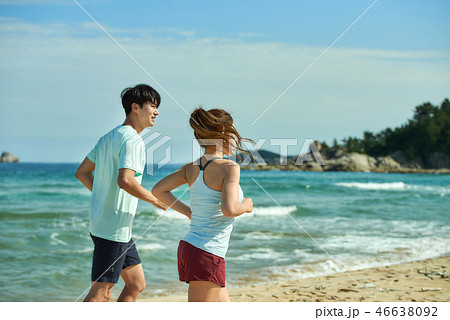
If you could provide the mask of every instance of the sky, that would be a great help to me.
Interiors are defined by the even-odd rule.
[[[161,136],[150,142],[166,141],[152,156],[153,162],[160,162],[169,153],[171,163],[181,163],[193,160],[193,134],[188,122],[190,112],[200,105],[207,109],[219,107],[230,112],[241,135],[254,140],[267,139],[261,148],[279,152],[280,148],[275,139],[296,139],[297,145],[289,146],[288,154],[298,154],[306,138],[330,143],[350,136],[361,137],[365,130],[378,132],[388,127],[395,128],[412,118],[414,107],[425,102],[437,104],[450,97],[450,1],[388,0],[375,0],[259,1],[146,1],[70,0],[0,0],[0,151],[12,152],[24,162],[81,162],[100,137],[124,121],[124,113],[120,100],[121,89],[141,83],[148,83],[161,93],[162,100],[155,126],[143,132],[144,138],[155,132]],[[359,16],[358,21],[342,35]],[[373,4],[361,18],[362,13]]]

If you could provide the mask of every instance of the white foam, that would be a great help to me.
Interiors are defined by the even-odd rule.
[[[412,190],[415,191],[420,191],[435,192],[441,194],[439,195],[446,194],[450,194],[450,186],[444,186],[422,185],[414,185],[406,184],[400,181],[398,182],[383,183],[369,182],[365,183],[357,182],[340,182],[333,184],[336,186],[351,188],[366,190],[383,190],[406,191]]]
[[[362,189],[367,190],[404,190],[407,188],[406,187],[405,183],[401,182],[385,183],[375,183],[371,182],[367,183],[353,182],[341,182],[339,183],[335,183],[336,186],[340,186],[350,188]]]
[[[88,247],[86,248],[77,250],[69,251],[72,253],[86,253],[91,252],[93,251],[93,247]]]
[[[283,236],[279,234],[275,234],[271,232],[270,233],[264,232],[254,231],[256,232],[250,232],[245,234],[244,237],[245,239],[252,240],[264,240],[281,239],[282,237]]]
[[[285,216],[295,211],[298,208],[294,205],[292,206],[286,206],[278,207],[280,206],[262,207],[254,207],[252,213],[244,213],[236,218],[249,218],[257,216],[259,217],[280,216]],[[151,210],[155,212],[160,216],[164,216],[160,219],[164,219],[183,220],[188,221],[188,218],[182,214],[172,209],[168,209],[167,212],[163,210],[156,208]]]
[[[234,257],[228,257],[229,260],[240,261],[247,261],[257,259],[264,260],[277,259],[283,256],[280,252],[277,252],[270,248],[256,248],[251,250],[250,249],[249,253],[244,254]]]
[[[137,249],[140,251],[157,251],[165,248],[165,247],[158,243],[150,243],[144,244],[140,243],[137,245]]]
[[[300,259],[305,262],[294,264],[265,267],[260,269],[250,271],[251,275],[245,272],[238,274],[231,274],[227,277],[231,283],[239,285],[242,280],[244,285],[248,277],[254,278],[258,283],[258,279],[266,279],[259,283],[267,282],[267,279],[272,279],[269,281],[282,281],[307,278],[333,274],[338,272],[358,270],[368,268],[372,268],[433,258],[450,254],[449,251],[450,240],[444,241],[438,245],[437,239],[425,239],[427,240],[417,242],[408,247],[397,248],[393,247],[388,251],[380,251],[375,254],[357,254],[353,253],[341,254],[330,253],[333,259],[325,254],[321,255],[321,259],[316,255],[309,255],[308,260]],[[427,250],[432,247],[434,250]],[[251,258],[257,258],[256,255]],[[282,257],[279,253],[278,257]]]
[[[265,207],[254,207],[252,212],[250,213],[246,213],[236,218],[249,218],[257,216],[259,217],[280,216],[287,216],[287,212],[289,214],[295,211],[298,208],[294,205],[292,206],[285,206],[281,207],[277,206]]]
[[[51,234],[50,238],[54,241],[51,242],[55,244],[60,244],[67,245],[67,243],[57,238],[57,236],[60,234],[55,232]]]
[[[162,219],[167,218],[165,219],[180,220],[189,220],[186,216],[172,209],[169,209],[166,211],[163,210],[158,208],[154,208],[156,209],[152,209],[160,216],[163,216]]]

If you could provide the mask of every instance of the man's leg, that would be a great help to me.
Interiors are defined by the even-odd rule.
[[[108,302],[111,298],[113,288],[115,284],[113,283],[93,282],[90,291],[86,297],[85,296],[84,302]]]
[[[118,299],[119,302],[135,302],[138,296],[144,289],[146,284],[145,282],[145,278],[141,262],[140,264],[132,265],[122,270],[121,275],[125,283],[125,286],[122,291]]]

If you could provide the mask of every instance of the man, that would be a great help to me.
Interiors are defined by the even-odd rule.
[[[126,114],[125,121],[102,137],[77,169],[76,176],[92,193],[90,209],[90,230],[92,239],[94,243],[94,251],[91,277],[92,283],[90,291],[83,301],[110,301],[112,290],[119,277],[123,278],[125,285],[117,301],[136,301],[137,297],[145,288],[145,279],[141,262],[134,243],[131,238],[132,234],[132,225],[137,207],[138,198],[153,204],[157,207],[166,210],[167,206],[141,185],[145,164],[145,145],[139,134],[145,128],[154,126],[155,118],[159,114],[160,96],[156,90],[144,83],[131,88],[127,88],[122,91],[122,104]]]

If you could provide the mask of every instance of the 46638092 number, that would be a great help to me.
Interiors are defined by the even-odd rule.
[[[380,316],[401,316],[399,317],[408,316],[430,316],[434,317],[438,316],[437,313],[437,307],[383,307],[385,308],[380,307],[376,309],[376,313]]]

